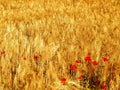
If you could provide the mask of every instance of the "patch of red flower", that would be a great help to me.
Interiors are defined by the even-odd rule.
[[[1,55],[4,55],[5,53],[5,51],[3,51],[2,50]]]
[[[76,70],[77,68],[77,66],[76,65],[72,65],[71,68],[71,70]]]
[[[66,78],[61,78],[61,83],[65,84],[66,82]]]
[[[102,84],[101,88],[104,90],[107,90],[107,88],[105,84]]]
[[[93,61],[93,65],[96,66],[98,65],[98,62],[97,61]]]
[[[38,54],[37,56],[36,54],[34,57],[34,60],[38,60],[39,58]]]
[[[106,62],[108,61],[108,58],[103,58],[103,61]]]
[[[88,63],[89,62],[91,61],[91,57],[90,56],[86,56],[85,59]]]
[[[81,74],[78,78],[78,80],[80,80],[85,76],[82,75]]]
[[[77,60],[74,62],[79,63],[80,63],[80,60]]]
[[[4,50],[1,52],[1,55],[5,56],[5,54],[6,54]]]

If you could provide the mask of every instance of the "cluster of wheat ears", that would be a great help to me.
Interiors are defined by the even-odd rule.
[[[120,90],[120,0],[0,0],[0,90]]]

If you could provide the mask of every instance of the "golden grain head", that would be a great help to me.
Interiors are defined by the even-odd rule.
[[[92,0],[0,0],[0,90],[77,90],[81,89],[87,90],[100,89],[102,84],[106,83],[108,90],[120,90],[120,29],[120,0],[98,0],[100,1]],[[84,60],[89,51],[93,62],[94,61],[100,62],[97,67],[91,64],[87,64],[85,60]],[[71,71],[70,66],[74,64],[77,65],[77,71]],[[95,82],[98,78],[101,82],[100,85],[94,87]],[[78,76],[82,75],[84,73],[84,79],[78,80]],[[80,57],[81,63],[75,64],[75,60],[79,59]],[[61,83],[61,78],[66,78],[65,84]],[[108,58],[108,62],[104,62],[103,60],[104,56]],[[93,73],[90,72],[93,71]]]

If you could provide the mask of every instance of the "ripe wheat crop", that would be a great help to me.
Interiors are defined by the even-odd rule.
[[[120,90],[120,0],[0,0],[0,90]]]

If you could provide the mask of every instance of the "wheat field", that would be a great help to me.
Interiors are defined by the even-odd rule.
[[[0,90],[120,90],[120,0],[0,0]],[[91,59],[100,63],[95,66],[85,61],[85,57],[90,53]],[[71,70],[71,65],[75,64],[75,60],[80,60],[80,62],[77,66],[77,70]],[[77,77],[81,75],[85,76],[79,81]],[[95,84],[95,80],[99,80],[100,81],[99,85]],[[105,56],[108,60],[107,62],[102,62]],[[101,87],[102,84],[106,84],[106,87],[104,86]],[[63,77],[64,81],[60,81]]]

